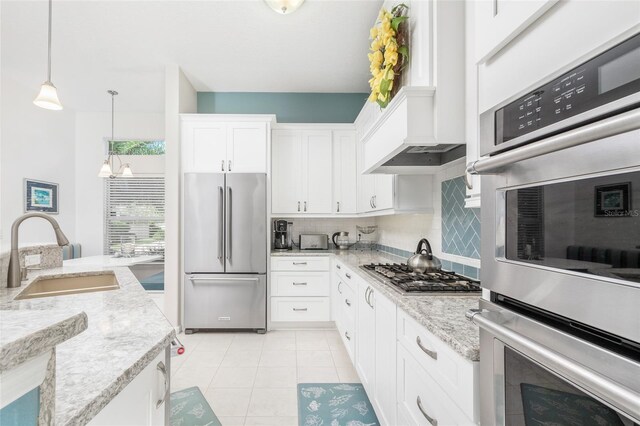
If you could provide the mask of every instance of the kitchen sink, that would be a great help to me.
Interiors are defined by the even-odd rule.
[[[119,284],[115,276],[112,272],[108,272],[94,275],[49,278],[41,277],[37,278],[18,295],[15,300],[31,299],[38,298],[104,291],[114,290],[120,288]]]

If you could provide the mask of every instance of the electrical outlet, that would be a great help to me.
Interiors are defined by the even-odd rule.
[[[25,256],[25,267],[31,266],[38,265],[41,263],[41,255],[39,254],[35,254],[33,255],[29,255]]]

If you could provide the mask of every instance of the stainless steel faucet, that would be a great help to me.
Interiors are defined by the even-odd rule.
[[[17,218],[13,223],[11,229],[11,249],[9,266],[8,271],[8,275],[7,288],[13,288],[20,287],[21,283],[21,272],[20,267],[18,246],[19,228],[22,222],[27,219],[34,217],[39,217],[48,221],[52,226],[56,236],[58,246],[64,246],[70,243],[60,228],[58,222],[52,217],[43,213],[34,212],[25,214]]]

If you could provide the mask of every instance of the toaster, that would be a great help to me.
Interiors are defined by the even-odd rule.
[[[328,250],[328,234],[299,234],[299,246],[300,250]]]

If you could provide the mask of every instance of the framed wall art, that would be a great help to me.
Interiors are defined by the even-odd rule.
[[[34,180],[25,178],[24,184],[25,212],[42,212],[52,214],[59,214],[59,204],[58,199],[59,185],[55,183]]]

